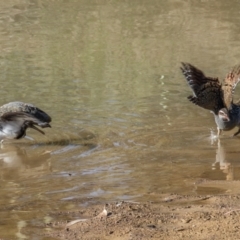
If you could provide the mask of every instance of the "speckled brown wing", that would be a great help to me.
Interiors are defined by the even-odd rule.
[[[43,128],[48,127],[52,127],[48,124],[50,123],[43,122],[37,118],[27,113],[23,112],[6,112],[8,113],[4,113],[0,118],[1,122],[7,123],[12,122],[16,123],[15,124],[15,128],[12,124],[11,126],[13,129],[13,131],[15,131],[14,128],[17,129],[18,132],[20,129],[21,134],[17,137],[17,139],[20,138],[25,135],[25,131],[26,131],[28,127],[32,128],[38,131],[43,134],[45,134],[44,132],[36,127],[36,125],[41,127]]]
[[[238,66],[233,67],[233,69],[229,72],[224,80],[222,87],[223,95],[223,100],[224,104],[229,111],[232,107],[234,90],[236,86],[240,80],[240,65],[236,65]]]
[[[51,117],[46,113],[32,104],[20,102],[16,101],[17,102],[10,102],[1,106],[0,107],[0,116],[1,116],[6,113],[15,112],[21,112],[26,113],[32,116],[41,121],[46,123],[50,123],[51,121]]]
[[[220,82],[219,82],[218,78],[216,78],[206,77],[204,73],[200,70],[194,66],[188,63],[182,63],[182,67],[181,68],[182,72],[186,79],[189,85],[193,92],[193,94],[188,97],[189,100],[200,107],[213,111],[216,115],[222,107],[224,107],[223,98],[223,94]]]

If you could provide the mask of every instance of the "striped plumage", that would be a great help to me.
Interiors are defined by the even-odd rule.
[[[210,110],[214,115],[215,121],[217,125],[218,129],[218,134],[220,134],[222,130],[225,131],[230,130],[237,126],[240,128],[240,105],[233,103],[233,96],[234,90],[236,86],[240,79],[240,65],[233,68],[227,75],[222,84],[220,82],[218,78],[206,77],[203,72],[192,65],[188,63],[182,63],[181,70],[194,94],[190,95],[188,99],[195,104],[203,108]],[[240,130],[239,129],[234,135],[240,134]]]

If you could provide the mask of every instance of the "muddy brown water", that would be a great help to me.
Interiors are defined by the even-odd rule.
[[[25,139],[19,141],[3,143],[0,150],[0,237],[5,239],[42,239],[31,231],[31,235],[25,234],[24,229],[44,228],[44,224],[54,219],[50,212],[75,209],[94,203],[118,200],[157,201],[158,193],[208,194],[225,192],[220,185],[210,188],[197,185],[202,179],[217,180],[240,180],[239,151],[240,137],[230,138],[231,132],[227,133],[218,141],[210,141],[211,132],[216,133],[216,127],[212,115],[208,111],[195,107],[186,98],[191,92],[179,70],[180,61],[191,62],[205,71],[208,75],[224,77],[228,70],[234,65],[240,63],[239,32],[239,9],[240,5],[238,1],[203,1],[196,3],[185,1],[95,1],[33,1],[19,1],[13,0],[0,3],[0,104],[17,100],[35,104],[52,116],[52,129],[46,129],[46,135],[42,136],[30,130],[27,135],[34,140]]]

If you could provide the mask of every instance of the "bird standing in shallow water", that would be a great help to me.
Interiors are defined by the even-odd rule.
[[[1,143],[4,139],[19,139],[25,137],[27,128],[32,128],[38,131],[43,134],[45,133],[35,126],[43,128],[47,127],[51,127],[49,123],[51,122],[51,117],[46,113],[40,109],[31,104],[20,102],[10,102],[0,107],[0,139]]]
[[[187,98],[195,104],[203,108],[210,110],[214,115],[215,121],[217,125],[218,131],[218,135],[220,135],[222,131],[227,131],[232,129],[237,126],[239,129],[234,135],[235,136],[239,134],[240,132],[240,103],[233,103],[233,98],[234,90],[237,84],[240,80],[240,65],[234,67],[227,75],[222,84],[220,82],[218,78],[206,77],[203,72],[192,65],[188,63],[182,63],[181,69],[184,76],[193,92],[194,93]]]

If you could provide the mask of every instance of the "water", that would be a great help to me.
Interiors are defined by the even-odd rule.
[[[33,103],[48,113],[53,118],[52,129],[44,129],[47,134],[43,136],[30,130],[28,134],[34,141],[26,139],[18,141],[5,143],[0,150],[0,204],[0,237],[8,239],[42,239],[33,229],[44,229],[44,223],[58,219],[54,212],[77,209],[94,203],[118,200],[151,201],[158,201],[161,193],[203,194],[222,193],[221,188],[198,187],[197,183],[202,179],[221,180],[239,180],[239,138],[230,138],[233,131],[225,133],[220,142],[211,140],[211,133],[216,134],[216,128],[213,117],[210,113],[191,104],[186,98],[191,92],[179,70],[180,62],[185,61],[192,63],[205,71],[207,75],[224,77],[230,68],[239,62],[239,1],[203,1],[196,3],[177,1],[83,1],[16,1],[0,2],[0,84],[0,104],[18,100]]]

